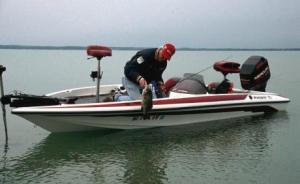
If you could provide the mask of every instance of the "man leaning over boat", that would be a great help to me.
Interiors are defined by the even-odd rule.
[[[154,98],[160,98],[165,96],[164,91],[165,93],[165,85],[163,80],[162,75],[165,70],[167,66],[167,61],[169,61],[174,54],[176,50],[175,46],[170,43],[165,43],[162,47],[156,48],[150,48],[141,50],[136,53],[126,64],[124,68],[124,72],[125,76],[122,80],[123,85],[124,85],[129,96],[130,100],[136,100],[141,98],[141,93],[145,86],[151,84],[153,89],[155,89],[155,93],[153,93]]]

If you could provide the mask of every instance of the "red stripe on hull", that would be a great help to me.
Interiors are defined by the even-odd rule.
[[[246,98],[247,94],[243,94],[239,95],[217,95],[211,96],[191,97],[185,98],[165,99],[161,100],[156,98],[153,102],[154,105],[168,105],[175,104],[190,103],[209,102],[225,101],[236,100],[242,100]],[[141,102],[139,101],[136,101],[132,102],[127,102],[109,103],[104,103],[85,105],[73,105],[57,106],[51,108],[82,108],[101,107],[116,107],[135,106],[141,106]]]
[[[241,100],[245,99],[247,95],[245,94],[243,95],[219,95],[213,96],[195,97],[184,98],[172,99],[162,100],[154,101],[154,105],[162,105],[173,104],[190,103],[208,102],[224,101],[237,100]]]

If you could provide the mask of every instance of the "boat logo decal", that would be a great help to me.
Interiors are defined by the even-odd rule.
[[[262,95],[249,95],[249,98],[252,100],[265,100],[270,99],[273,97]]]

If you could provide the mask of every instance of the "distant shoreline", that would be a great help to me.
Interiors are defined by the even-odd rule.
[[[300,48],[191,48],[183,47],[181,48],[177,48],[177,50],[182,51],[300,51]],[[0,49],[15,49],[42,50],[85,50],[86,48],[87,47],[81,46],[38,46],[18,45],[0,45]],[[138,50],[143,49],[146,47],[110,47],[114,50]]]

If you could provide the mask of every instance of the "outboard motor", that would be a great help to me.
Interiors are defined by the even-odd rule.
[[[267,59],[261,56],[250,56],[244,63],[241,68],[240,73],[240,77],[241,85],[244,89],[248,90],[265,91],[267,83],[271,75]]]

